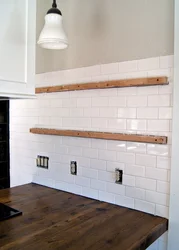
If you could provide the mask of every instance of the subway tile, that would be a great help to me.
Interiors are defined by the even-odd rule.
[[[107,122],[108,122],[107,118],[93,118],[91,119],[92,121],[92,128],[98,128],[102,129],[107,128]]]
[[[90,166],[90,159],[89,159],[85,157],[77,156],[73,156],[73,158],[72,160],[70,156],[70,161],[68,162],[73,161],[77,161],[79,167],[84,167],[89,168]]]
[[[133,153],[119,152],[117,154],[117,160],[124,163],[128,163],[132,164],[135,163],[135,154]]]
[[[99,117],[100,112],[99,108],[84,108],[84,117]]]
[[[100,74],[100,65],[96,65],[94,66],[84,67],[84,76],[86,77],[99,76]]]
[[[78,147],[69,146],[68,149],[68,153],[71,155],[81,156],[82,154],[82,148]]]
[[[46,126],[50,125],[50,117],[39,117],[39,125]]]
[[[118,73],[116,74],[110,74],[109,76],[109,80],[113,81],[114,80],[125,80],[126,78],[126,73]]]
[[[115,198],[115,202],[117,205],[129,208],[134,208],[134,199],[129,197],[118,195],[116,195]]]
[[[32,180],[33,182],[34,183],[45,186],[49,187],[54,188],[55,184],[55,181],[51,179],[47,178],[44,178],[40,176],[34,175],[33,176]]]
[[[77,128],[75,127],[80,128],[85,128],[83,127],[89,128],[91,124],[91,119],[89,118],[63,118],[62,121],[62,126],[67,128],[71,127],[70,128],[72,127]]]
[[[116,168],[121,169],[119,170],[124,170],[125,165],[123,164],[125,163],[115,162],[107,161],[107,171],[109,172],[113,172],[114,173]]]
[[[148,131],[161,131],[159,132],[164,131],[169,131],[169,127],[170,123],[169,125],[169,120],[149,120],[147,124]]]
[[[77,102],[76,98],[73,98],[69,99],[63,99],[62,102],[62,107],[66,108],[67,106],[67,108],[71,107],[72,108],[77,106]]]
[[[144,200],[145,198],[145,190],[143,189],[138,188],[134,187],[128,187],[127,185],[126,190],[126,196],[137,199]]]
[[[109,106],[114,107],[126,107],[126,97],[109,97]]]
[[[170,99],[170,95],[150,95],[152,96],[148,96],[148,106],[151,107],[169,107],[170,105],[171,100]]]
[[[119,72],[119,64],[117,63],[111,63],[109,64],[105,64],[101,65],[101,74],[103,75],[114,74]]]
[[[54,179],[58,181],[66,182],[71,184],[74,183],[74,176],[71,175],[63,172],[62,172],[59,174],[54,176]]]
[[[118,88],[118,96],[128,96],[126,97],[131,96],[136,96],[137,94],[137,87],[128,87],[126,88]]]
[[[107,149],[107,141],[106,140],[92,139],[92,148],[103,149]]]
[[[98,171],[93,169],[83,168],[82,169],[82,176],[89,178],[96,179],[98,178]]]
[[[146,78],[148,76],[148,72],[146,71],[132,71],[134,72],[130,72],[126,73],[127,77],[126,75],[127,79],[131,79],[132,77],[132,79],[141,78]]]
[[[166,194],[170,194],[170,183],[169,182],[157,181],[157,192]]]
[[[86,187],[82,187],[82,195],[86,197],[88,197],[94,199],[99,199],[99,197],[98,190],[93,189]]]
[[[130,96],[128,97],[127,98],[127,106],[130,107],[146,107],[147,105],[147,96]]]
[[[141,87],[137,88],[137,95],[141,96],[142,95],[148,95],[146,96],[151,95],[157,95],[159,92],[159,87],[157,86],[150,86],[148,87]]]
[[[125,168],[125,174],[129,175],[138,176],[144,177],[145,175],[145,167],[143,166],[130,165],[126,165]]]
[[[169,108],[159,108],[159,119],[172,119],[172,108],[171,107]]]
[[[68,147],[64,145],[55,144],[55,147],[54,152],[58,154],[67,154],[68,152]]]
[[[109,89],[100,89],[99,91],[99,95],[102,96],[117,96],[118,95],[117,88],[113,88]]]
[[[169,83],[169,85],[163,86],[159,86],[159,93],[160,95],[171,94],[173,93],[173,84]]]
[[[162,205],[167,206],[169,205],[169,195],[161,193],[160,193],[153,191],[146,190],[146,201],[151,202],[153,203]]]
[[[136,112],[137,114],[136,108],[118,108],[118,110],[117,117],[120,118],[124,118],[122,119],[126,118],[131,119],[136,118]]]
[[[137,111],[137,118],[142,119],[157,119],[158,117],[158,108],[138,108]]]
[[[158,69],[160,65],[159,64],[159,57],[155,57],[153,58],[143,59],[138,61],[138,68],[140,71],[145,70],[149,70]]]
[[[106,189],[106,183],[107,182],[98,180],[92,179],[91,180],[91,188],[102,191],[105,191]]]
[[[84,157],[93,158],[98,158],[98,150],[97,149],[87,148],[83,148],[83,155]]]
[[[102,160],[94,159],[90,159],[90,167],[94,169],[102,170],[106,170],[106,161]]]
[[[55,187],[54,185],[55,189],[64,191],[68,191],[68,183],[64,182],[60,182],[56,181],[55,183]]]
[[[76,194],[81,195],[82,193],[82,187],[74,184],[70,184],[69,182],[68,186],[68,190],[66,191]]]
[[[118,151],[122,152],[126,151],[126,142],[122,141],[114,141],[111,140],[107,141],[107,149],[110,150]]]
[[[156,164],[157,160],[156,156],[147,155],[141,154],[136,154],[136,164],[139,165],[145,166],[148,167],[156,167]]]
[[[71,108],[69,111],[69,116],[72,117],[83,117],[83,114],[85,116],[83,112],[83,109],[81,108]]]
[[[153,203],[148,202],[136,199],[135,198],[134,207],[134,208],[140,211],[147,212],[145,213],[155,214],[155,204]]]
[[[137,62],[138,61],[129,61],[127,62],[120,62],[119,65],[119,72],[121,73],[123,73],[128,72],[126,73],[130,72],[134,72],[137,71],[137,65],[138,67]]]
[[[116,108],[100,108],[100,117],[105,117],[109,118],[107,117],[112,118],[117,118],[118,116],[118,109]]]
[[[113,173],[105,171],[100,171],[99,169],[98,175],[98,179],[102,181],[113,182],[114,184],[115,180],[115,172]]]
[[[148,77],[161,77],[166,76],[170,77],[171,73],[171,69],[155,69],[157,70],[152,70],[148,71]]]
[[[133,186],[134,188],[135,185],[136,180],[135,182],[135,176],[131,176],[129,175],[123,174],[123,185],[128,186]]]
[[[148,179],[144,177],[143,178],[141,177],[136,177],[136,187],[143,189],[152,190],[152,191],[156,191],[157,181],[152,179]]]
[[[115,195],[113,194],[101,191],[99,191],[99,200],[102,201],[110,203],[115,204]]]
[[[168,218],[169,218],[169,207],[168,206],[164,206],[162,205],[156,204],[156,215],[161,217]],[[160,249],[163,250],[163,249],[164,248]]]
[[[109,102],[109,101],[108,97],[93,97],[92,100],[92,107],[107,107]]]
[[[167,170],[154,168],[147,168],[146,166],[146,177],[149,178],[157,180],[166,181],[167,181],[168,178],[168,174]]]
[[[121,185],[113,183],[106,183],[106,191],[110,193],[122,195],[125,195],[125,187]]]
[[[142,131],[146,131],[147,123],[147,121],[145,120],[139,120],[129,119],[131,120],[127,120],[127,130],[132,130],[137,131],[135,130],[140,131],[138,130]]]
[[[109,119],[108,122],[108,128],[110,129],[125,130],[126,128],[126,120],[124,119]]]
[[[50,119],[49,124],[56,127],[57,128],[62,126],[62,118],[58,117],[50,117]]]
[[[141,153],[145,154],[146,152],[146,144],[144,143],[131,142],[127,142],[126,148],[127,150],[127,152],[137,153]]]
[[[172,55],[168,55],[170,56],[164,56],[160,57],[160,68],[173,68],[174,66],[174,56]]]
[[[86,187],[90,187],[90,178],[79,176],[75,176],[75,184],[76,184],[80,186]]]
[[[157,168],[166,169],[171,169],[171,158],[159,156],[157,158]]]
[[[91,98],[78,98],[77,101],[77,107],[81,107],[79,108],[84,107],[91,107]]]
[[[164,156],[167,157],[165,156],[170,156],[170,147],[167,145],[162,145],[148,144],[147,147],[147,153],[150,155]]]
[[[63,144],[76,147],[91,147],[91,140],[87,138],[83,138],[67,137],[62,137],[62,140]]]
[[[65,117],[69,117],[70,111],[70,109],[68,108],[52,108],[50,111],[50,116],[53,117],[59,117],[60,118]]]

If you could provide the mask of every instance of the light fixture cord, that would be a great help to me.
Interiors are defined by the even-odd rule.
[[[56,0],[53,0],[52,8],[53,6],[53,8],[57,8],[57,5]]]

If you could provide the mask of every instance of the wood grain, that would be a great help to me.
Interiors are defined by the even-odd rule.
[[[29,184],[9,189],[0,191],[0,201],[6,204],[22,211],[23,215],[0,223],[0,249],[7,250],[23,250],[21,249],[32,250],[40,249],[47,250],[62,250],[66,249],[73,250],[95,250],[99,249],[122,250],[145,250],[168,229],[168,223],[167,219],[151,215],[130,209],[94,200],[44,187],[34,184]]]
[[[164,144],[167,144],[167,137],[165,136],[144,135],[132,134],[123,134],[119,133],[101,132],[87,131],[67,130],[51,129],[41,128],[31,128],[30,131],[31,133],[36,134],[50,135],[61,136],[67,136],[76,137],[89,138],[100,139],[111,140],[124,141],[128,141],[144,143]]]
[[[113,80],[113,81],[93,82],[81,84],[75,84],[63,85],[47,87],[42,87],[36,88],[36,94],[47,93],[59,92],[72,91],[82,90],[101,89],[114,88],[133,87],[141,87],[150,86],[165,85],[169,84],[168,78],[164,76],[162,77],[140,78],[136,79]]]

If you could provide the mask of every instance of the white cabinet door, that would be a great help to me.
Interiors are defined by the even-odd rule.
[[[36,39],[36,0],[0,0],[0,22],[1,26],[0,31],[0,97],[20,98],[33,96],[35,92],[35,61]]]

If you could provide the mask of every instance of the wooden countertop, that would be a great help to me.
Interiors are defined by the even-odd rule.
[[[76,250],[95,250],[99,249],[122,250],[144,250],[149,246],[167,230],[168,221],[163,218],[153,216],[148,214],[98,201],[67,193],[48,188],[34,184],[30,184],[10,189],[0,191],[0,202],[6,204],[22,211],[24,216],[16,217],[6,221],[0,222],[0,249],[5,250],[44,250],[48,249],[57,250],[65,249]]]

